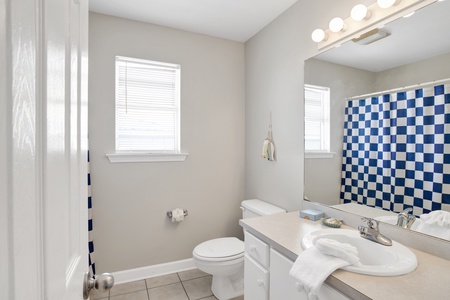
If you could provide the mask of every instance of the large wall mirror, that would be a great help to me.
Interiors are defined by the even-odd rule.
[[[305,199],[341,209],[345,209],[340,202],[343,157],[344,112],[347,99],[355,96],[362,95],[404,87],[412,86],[416,84],[446,79],[450,78],[450,41],[448,37],[450,28],[450,0],[436,2],[419,10],[412,16],[400,18],[381,28],[388,36],[370,44],[363,45],[350,41],[336,48],[329,50],[310,59],[305,62],[305,84],[330,88],[330,151],[333,155],[326,157],[305,155]],[[379,210],[381,215],[394,215],[385,208]],[[443,203],[440,209],[450,211],[450,205]],[[364,209],[359,212],[352,208],[354,212],[364,215],[370,213]],[[378,216],[374,214],[369,217]]]

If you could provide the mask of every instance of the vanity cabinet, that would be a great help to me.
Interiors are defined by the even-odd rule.
[[[278,252],[266,243],[253,235],[245,231],[245,247],[244,288],[244,300],[310,300],[305,292],[300,289],[296,280],[288,274],[294,262]],[[348,298],[325,284],[321,288],[317,296],[317,300],[347,300]]]
[[[300,288],[298,283],[294,278],[289,275],[289,272],[292,267],[294,262],[289,259],[274,249],[270,249],[270,299],[277,300],[277,299],[290,300],[310,300],[305,292]],[[351,299],[325,284],[323,284],[317,295],[317,300],[346,300]]]
[[[244,299],[253,300],[269,300],[269,270],[270,248],[268,244],[262,241],[251,234],[245,231],[245,244],[244,283]]]
[[[260,265],[246,254],[245,256],[244,275],[245,273],[244,286],[244,299],[248,299],[269,300],[269,271]]]
[[[289,275],[289,272],[293,264],[293,262],[275,250],[271,249],[270,252],[270,264],[271,262],[270,271],[271,278],[270,285],[270,299],[284,299],[288,300],[292,299],[303,300],[308,300],[306,293],[299,289],[299,284],[294,278]]]

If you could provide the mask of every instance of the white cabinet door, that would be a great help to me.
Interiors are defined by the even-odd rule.
[[[275,300],[307,300],[307,296],[304,292],[300,291],[297,287],[297,281],[293,277],[289,276],[289,272],[292,267],[293,262],[273,249],[270,249],[270,299]]]
[[[293,261],[287,258],[275,250],[271,249],[270,252],[270,300],[308,300],[307,294],[297,288],[297,281],[288,274],[293,265]],[[317,295],[317,300],[348,300],[348,298],[332,288],[325,284],[320,289]]]
[[[245,276],[244,287],[244,300],[269,300],[269,271],[260,266],[260,265],[246,254],[245,255],[245,267],[244,272]]]

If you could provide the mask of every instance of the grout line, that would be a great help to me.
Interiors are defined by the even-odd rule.
[[[144,279],[146,290],[147,295],[147,299],[150,300],[149,289],[147,284],[147,280],[145,279]]]
[[[186,290],[182,280],[181,279],[181,278],[178,272],[176,273],[179,279],[181,284],[186,296],[188,299],[189,300],[191,300]]]
[[[164,284],[159,286],[153,287],[151,289],[165,286],[178,283],[181,283],[183,289],[188,300],[198,300],[205,299],[212,296],[215,297],[212,293],[212,295],[197,299],[192,299],[190,298],[184,285],[184,282],[186,282],[198,279],[207,277],[212,275],[207,274],[206,275],[188,279],[183,281],[180,276],[179,272],[174,273],[176,274],[179,280],[179,282],[172,283],[168,284]],[[143,279],[145,284],[145,288],[147,295],[147,299],[150,300],[149,287],[148,287],[146,279]],[[111,300],[111,293],[112,292],[108,291],[108,297],[105,299]],[[127,292],[119,295],[124,295],[132,293],[138,291],[134,291],[132,292]],[[140,280],[135,280],[138,281]]]

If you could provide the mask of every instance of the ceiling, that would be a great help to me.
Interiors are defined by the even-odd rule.
[[[258,32],[298,0],[90,0],[89,9],[94,12],[150,23],[227,39],[242,42],[246,41]]]
[[[315,57],[318,59],[374,72],[378,72],[444,54],[450,52],[450,42],[448,30],[450,29],[450,1],[437,2],[421,9],[409,18],[401,18],[383,27],[382,30],[390,33],[390,36],[368,45],[360,45],[350,41],[339,47],[325,52]]]

